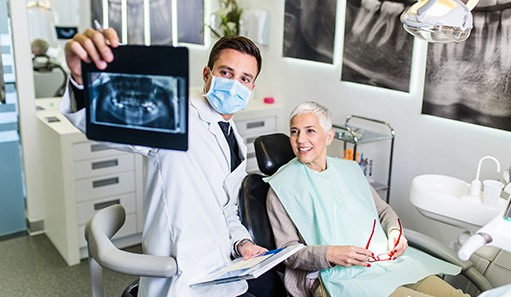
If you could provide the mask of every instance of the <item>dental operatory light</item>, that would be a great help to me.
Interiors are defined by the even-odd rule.
[[[419,1],[403,12],[400,18],[405,30],[414,36],[429,42],[438,43],[444,43],[461,42],[465,40],[469,37],[473,24],[471,11],[477,4],[480,0],[469,0],[466,5],[460,0],[424,0]]]

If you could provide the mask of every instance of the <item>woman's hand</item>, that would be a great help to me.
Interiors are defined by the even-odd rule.
[[[388,237],[388,246],[389,250],[388,253],[391,259],[395,259],[403,254],[408,246],[408,244],[407,240],[402,233],[398,230],[394,229],[389,232]]]
[[[77,33],[73,38],[66,42],[65,51],[66,62],[73,78],[79,85],[83,84],[82,76],[81,61],[88,62],[86,63],[94,62],[97,68],[101,70],[105,69],[108,63],[112,62],[114,58],[109,45],[114,48],[119,46],[119,39],[115,30],[111,28],[99,31],[90,28],[81,33]]]
[[[268,251],[267,249],[257,245],[252,242],[247,242],[240,248],[239,252],[245,261],[246,260],[258,255],[262,254]]]
[[[368,262],[372,254],[369,250],[362,248],[354,246],[330,246],[327,250],[327,258],[329,262],[333,264],[347,267],[354,266],[363,266],[368,267],[372,266]]]

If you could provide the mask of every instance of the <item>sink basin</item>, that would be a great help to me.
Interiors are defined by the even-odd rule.
[[[506,205],[506,201],[500,197],[497,207],[490,207],[482,204],[482,199],[483,193],[478,197],[469,196],[470,184],[462,180],[449,176],[428,174],[418,176],[413,179],[410,191],[410,201],[417,209],[421,214],[431,219],[438,221],[473,232],[485,225],[499,214],[503,210]]]

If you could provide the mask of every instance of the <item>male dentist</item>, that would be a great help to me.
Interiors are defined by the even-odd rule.
[[[250,236],[238,217],[237,197],[241,183],[246,174],[246,147],[233,122],[233,113],[246,108],[257,77],[261,69],[261,57],[258,47],[246,37],[231,36],[220,39],[211,50],[208,63],[202,70],[204,87],[202,92],[191,90],[189,101],[189,149],[185,152],[138,146],[121,145],[115,147],[144,155],[147,166],[147,178],[145,186],[144,211],[146,219],[143,232],[143,250],[147,255],[172,256],[177,260],[178,273],[170,279],[158,278],[141,278],[139,296],[240,296],[247,291],[247,283],[243,281],[205,287],[189,287],[195,279],[230,260],[231,256],[248,258],[267,250],[251,242]],[[61,102],[60,109],[74,125],[84,131],[85,116],[83,104],[81,61],[94,63],[98,69],[105,69],[114,58],[109,45],[114,48],[119,46],[118,34],[111,28],[100,31],[89,29],[77,34],[66,43],[65,51],[66,61],[72,77],[69,87]],[[233,136],[235,140],[231,149],[227,139]]]

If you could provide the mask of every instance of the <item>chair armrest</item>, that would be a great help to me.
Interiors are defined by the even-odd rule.
[[[102,251],[98,256],[99,256],[96,260],[100,265],[111,270],[125,274],[137,276],[156,277],[162,277],[169,278],[175,275],[177,271],[177,265],[175,259],[171,257],[156,256],[132,253],[124,251],[115,248],[106,251]]]
[[[404,228],[404,234],[409,243],[409,245],[427,253],[433,256],[461,267],[463,271],[467,269],[473,265],[473,263],[469,261],[463,261],[459,259],[456,252],[447,246],[443,243],[431,237],[413,230],[408,229]]]
[[[459,259],[456,252],[441,242],[431,237],[413,230],[407,229],[405,228],[403,232],[410,246],[416,248],[433,256],[461,267],[462,269],[462,274],[482,292],[493,288],[493,285],[474,267],[472,261],[463,261]]]
[[[171,277],[177,273],[177,265],[175,259],[169,256],[157,256],[140,254],[123,251],[117,248],[111,240],[111,237],[121,228],[125,221],[126,214],[124,208],[120,205],[112,205],[97,212],[91,220],[87,224],[85,230],[85,235],[88,245],[89,257],[92,257],[101,266],[120,273],[138,276],[159,277]]]

